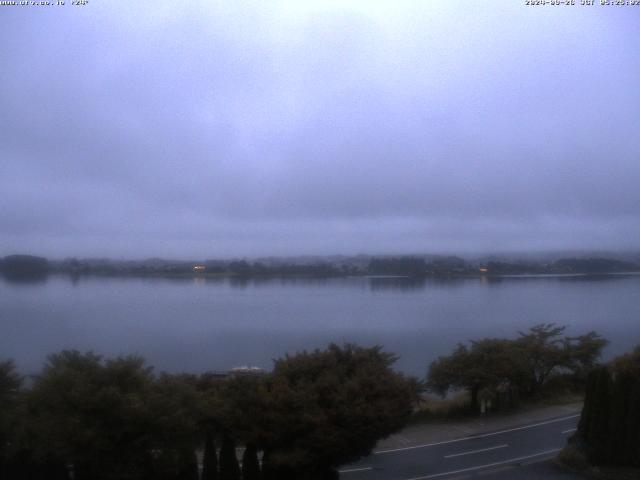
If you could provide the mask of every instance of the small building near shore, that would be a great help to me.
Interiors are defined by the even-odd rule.
[[[264,369],[254,366],[239,366],[231,369],[230,374],[235,377],[242,376],[251,376],[258,375],[256,376],[264,375],[265,373]]]

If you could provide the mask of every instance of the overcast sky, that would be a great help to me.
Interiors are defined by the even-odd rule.
[[[302,254],[514,251],[574,248],[619,249],[640,248],[640,6],[525,6],[523,1],[301,1],[151,2],[91,0],[84,8],[69,5],[63,7],[0,6],[0,255],[20,252],[52,256],[174,257],[179,258]]]

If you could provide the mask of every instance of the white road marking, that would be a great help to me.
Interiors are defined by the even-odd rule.
[[[573,432],[577,430],[577,428],[570,428],[572,429],[568,429],[561,432],[563,434],[565,434]]]
[[[454,474],[479,470],[505,464],[522,461],[527,459],[541,456],[559,452],[562,449],[553,449],[526,456],[518,457],[499,462],[466,468],[458,470],[440,473],[417,477],[413,477],[406,480],[424,480],[441,477]]]
[[[452,458],[467,455],[484,452],[499,449],[508,447],[508,444],[502,444],[504,445],[500,445],[481,449],[463,452],[455,454],[445,455],[444,458]]]
[[[515,467],[512,465],[507,465],[503,466],[500,466],[496,468],[484,470],[480,472],[477,473],[477,476],[495,475],[497,473],[513,470]]]
[[[500,431],[454,439],[426,444],[390,449],[380,450],[373,452],[374,455],[383,454],[416,449],[459,442],[464,441],[489,437],[505,433],[533,428],[549,424],[561,422],[570,419],[579,417],[580,413],[568,416],[559,418],[538,423],[504,430]]]
[[[349,473],[363,471],[367,471],[372,470],[372,467],[364,467],[360,468],[356,468],[341,470],[339,470],[339,473]]]

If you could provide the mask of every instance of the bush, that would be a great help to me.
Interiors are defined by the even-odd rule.
[[[574,445],[570,444],[565,447],[558,455],[557,460],[560,464],[576,471],[584,471],[589,470],[590,466],[584,453]]]

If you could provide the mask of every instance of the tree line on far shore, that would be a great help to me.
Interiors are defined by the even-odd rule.
[[[229,276],[241,278],[264,277],[333,277],[351,275],[394,276],[421,279],[429,277],[484,276],[495,276],[533,274],[602,274],[619,272],[640,272],[640,266],[634,261],[605,258],[565,258],[556,260],[523,261],[499,259],[467,260],[454,256],[425,255],[421,256],[373,257],[358,256],[354,257],[299,259],[267,259],[251,261],[245,259],[227,260],[181,261],[157,259],[136,260],[85,259],[69,258],[62,260],[54,260],[28,255],[10,255],[0,259],[0,271],[6,279],[20,281],[40,279],[50,273],[63,273],[74,277],[82,275],[187,276],[199,275]]]

